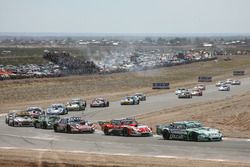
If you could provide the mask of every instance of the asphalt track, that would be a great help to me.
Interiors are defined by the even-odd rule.
[[[161,136],[145,137],[131,137],[109,136],[104,136],[102,132],[98,131],[93,134],[73,134],[55,133],[51,130],[47,130],[22,127],[10,127],[5,125],[3,115],[0,119],[0,148],[8,149],[17,148],[53,150],[63,150],[67,151],[106,154],[117,155],[130,155],[175,158],[182,158],[203,160],[224,161],[245,162],[250,163],[249,154],[250,156],[250,140],[246,139],[232,139],[226,138],[221,142],[197,142],[175,141],[163,141]],[[163,109],[175,107],[180,105],[224,99],[250,90],[250,78],[243,78],[241,86],[231,86],[231,92],[219,92],[214,85],[207,86],[207,89],[202,97],[194,97],[191,99],[179,99],[172,93],[164,94],[155,96],[147,97],[147,101],[143,102],[139,105],[131,106],[121,106],[119,101],[110,103],[110,107],[106,108],[86,108],[86,111],[82,112],[70,112],[69,115],[82,116],[91,121],[106,120],[116,118],[131,117],[140,114],[159,111]]]

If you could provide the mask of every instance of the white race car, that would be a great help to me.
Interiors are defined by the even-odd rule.
[[[178,88],[177,90],[176,88],[175,94],[178,95],[184,92],[188,92],[188,89],[184,88]]]
[[[221,87],[219,86],[224,85],[227,84],[223,81],[219,81],[216,83],[216,87]]]
[[[230,91],[230,86],[226,85],[222,85],[217,89],[220,91]]]
[[[240,85],[242,83],[238,80],[233,80],[231,84],[232,85]]]

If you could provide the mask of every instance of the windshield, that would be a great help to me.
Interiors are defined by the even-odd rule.
[[[71,117],[69,120],[70,123],[79,123],[83,120],[79,117]]]
[[[186,128],[198,128],[202,127],[202,124],[197,122],[190,122],[186,124]]]

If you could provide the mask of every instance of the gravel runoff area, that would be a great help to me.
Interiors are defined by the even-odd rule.
[[[246,163],[236,162],[227,162],[220,160],[196,160],[183,158],[169,157],[148,157],[140,156],[118,155],[96,154],[92,154],[77,152],[52,151],[42,150],[30,150],[10,149],[9,148],[7,152],[6,149],[0,149],[0,167],[11,167],[15,166],[22,167],[32,167],[36,166],[40,167],[44,166],[49,167],[61,166],[59,167],[184,167],[226,167],[249,167],[250,164]]]

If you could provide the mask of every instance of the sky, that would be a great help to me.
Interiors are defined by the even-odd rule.
[[[143,34],[152,33],[176,34],[223,33],[250,33],[250,0],[0,0],[0,32],[49,33],[115,33],[122,34],[139,33]]]

